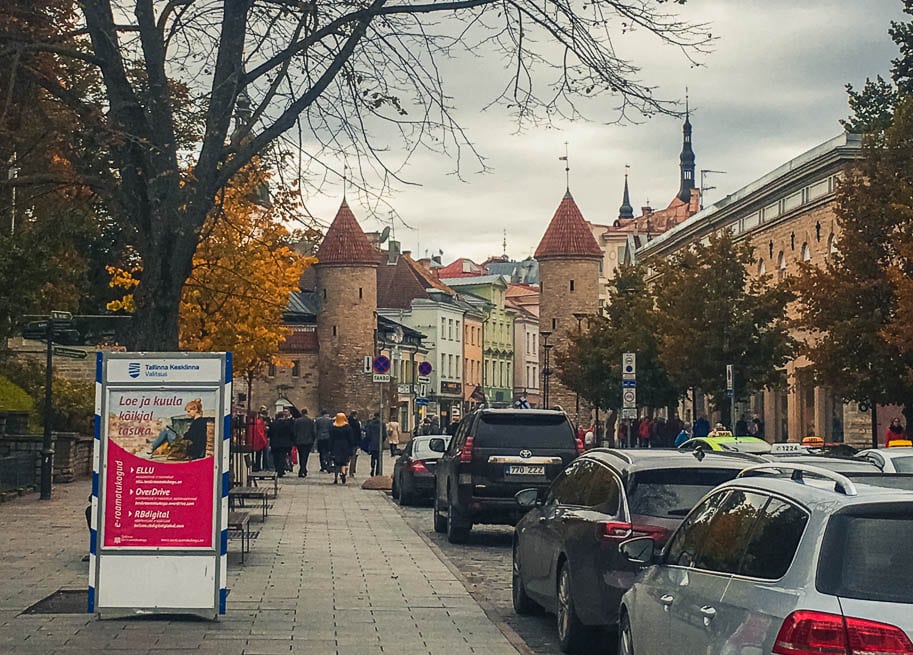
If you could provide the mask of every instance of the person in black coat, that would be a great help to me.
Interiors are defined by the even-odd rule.
[[[202,458],[206,455],[207,437],[207,432],[206,421],[203,417],[203,409],[201,399],[197,398],[188,402],[185,407],[186,413],[192,420],[190,425],[183,438],[190,442],[187,453],[188,459],[198,459]]]
[[[382,427],[379,416],[379,412],[375,412],[371,420],[368,421],[365,426],[365,438],[367,450],[371,457],[371,476],[377,475],[381,445],[381,435]]]
[[[358,446],[361,442],[363,434],[362,426],[358,418],[357,411],[353,410],[348,417],[348,421],[353,434],[354,444],[351,458],[349,464],[349,474],[354,480],[356,473],[357,462],[358,456]]]
[[[295,442],[294,427],[288,410],[282,410],[271,424],[269,428],[269,441],[276,471],[279,477],[284,476],[287,469],[290,454]]]
[[[298,451],[299,465],[299,477],[307,477],[307,463],[308,457],[313,447],[316,437],[316,433],[314,421],[308,415],[308,410],[304,407],[300,413],[299,417],[294,419],[293,423],[296,446]]]
[[[357,442],[346,415],[341,412],[336,414],[335,420],[330,428],[330,446],[334,467],[334,484],[338,483],[341,476],[342,484],[346,483],[350,458]]]

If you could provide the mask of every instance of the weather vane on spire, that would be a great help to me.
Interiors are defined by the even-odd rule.
[[[506,229],[503,229],[502,253],[506,258],[507,242],[507,233]]]
[[[564,142],[565,148],[565,154],[558,159],[565,162],[566,183],[566,187],[569,192],[569,167],[568,146],[568,142],[566,141]]]
[[[343,168],[343,200],[347,199],[346,198],[347,176],[347,165],[348,164],[344,163]]]

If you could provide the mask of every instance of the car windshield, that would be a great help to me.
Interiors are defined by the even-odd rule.
[[[897,472],[904,473],[913,473],[913,456],[905,456],[901,457],[890,458]]]
[[[739,472],[739,468],[728,469],[712,468],[674,468],[639,471],[635,473],[629,487],[628,499],[630,513],[637,515],[666,518],[686,516],[704,495],[719,484],[735,478]]]
[[[510,414],[484,414],[478,424],[474,436],[475,447],[498,446],[569,448],[575,448],[575,440],[573,431],[567,418],[560,414],[548,415],[529,413],[515,413]]]
[[[909,546],[913,541],[913,503],[896,504],[855,508],[832,517],[829,522],[822,547],[817,576],[817,587],[821,592],[856,599],[913,604],[913,560],[909,553]]]

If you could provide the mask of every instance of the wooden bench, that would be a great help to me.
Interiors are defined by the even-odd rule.
[[[250,515],[248,512],[234,511],[230,511],[228,518],[228,529],[234,531],[240,532],[241,548],[241,563],[243,564],[246,553],[250,552],[251,539],[250,522]]]
[[[236,507],[245,507],[246,500],[260,500],[261,504],[262,518],[263,522],[267,518],[268,512],[268,500],[269,494],[266,490],[255,487],[234,487],[229,490],[228,498],[230,511]]]
[[[276,471],[254,471],[252,465],[251,456],[245,453],[244,458],[246,469],[246,477],[251,487],[258,487],[258,481],[272,481],[273,485],[273,498],[277,498],[278,494],[278,475]]]

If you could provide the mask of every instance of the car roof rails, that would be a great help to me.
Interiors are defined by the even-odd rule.
[[[704,456],[709,455],[727,457],[754,462],[759,464],[767,462],[757,454],[738,451],[729,451],[731,450],[718,451],[695,448],[694,450],[685,452],[689,452],[702,461]],[[697,453],[701,453],[700,457]]]
[[[611,455],[620,459],[624,461],[629,464],[633,464],[633,460],[628,454],[618,450],[609,448],[594,448],[585,452],[590,453],[597,452],[606,454]]]
[[[817,477],[834,481],[836,491],[847,496],[854,496],[858,495],[855,484],[847,477],[839,473],[813,465],[789,463],[768,463],[749,467],[743,470],[738,474],[737,478],[743,478],[757,475],[772,474],[790,472],[790,478],[800,483],[804,482],[804,475],[808,474]]]

